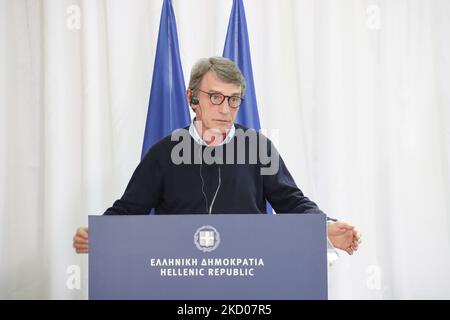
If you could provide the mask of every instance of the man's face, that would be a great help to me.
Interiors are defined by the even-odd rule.
[[[195,108],[196,120],[200,120],[202,123],[202,132],[204,132],[211,129],[220,131],[221,134],[226,134],[234,122],[238,112],[239,108],[233,108],[229,106],[228,99],[227,97],[220,105],[213,104],[210,97],[207,93],[219,93],[228,96],[241,96],[241,86],[236,84],[226,83],[219,79],[214,72],[208,71],[203,77],[197,96],[199,100],[199,105],[191,105]]]

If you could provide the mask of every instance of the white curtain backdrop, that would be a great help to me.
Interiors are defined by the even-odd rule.
[[[262,127],[269,131],[278,130],[277,145],[300,188],[330,215],[355,224],[363,232],[363,245],[353,257],[341,252],[341,258],[329,269],[329,294],[331,299],[450,299],[450,35],[450,2],[446,0],[245,0],[256,90]],[[75,254],[70,245],[77,226],[87,225],[87,214],[100,214],[121,195],[140,157],[161,9],[163,0],[0,0],[0,298],[83,299],[87,297],[87,256]],[[197,58],[222,54],[232,0],[173,0],[185,79]]]

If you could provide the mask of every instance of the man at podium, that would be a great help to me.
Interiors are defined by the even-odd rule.
[[[199,60],[192,69],[187,94],[187,99],[196,116],[189,127],[178,129],[151,147],[134,172],[122,197],[106,210],[105,215],[134,214],[148,214],[153,209],[156,214],[213,214],[240,213],[266,213],[266,201],[268,201],[277,213],[322,213],[316,204],[305,196],[295,183],[284,162],[271,141],[259,132],[245,127],[235,122],[241,103],[245,97],[245,81],[241,72],[233,61],[220,57],[212,57]],[[328,239],[334,247],[352,254],[357,250],[361,240],[360,232],[349,223],[329,219],[335,221],[328,224]],[[88,253],[88,228],[82,227],[77,230],[73,240],[73,245],[77,253]]]

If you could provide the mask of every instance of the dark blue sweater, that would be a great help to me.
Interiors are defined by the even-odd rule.
[[[194,157],[200,155],[193,153],[191,157],[191,164],[174,164],[171,160],[172,148],[180,142],[171,140],[170,134],[158,142],[151,148],[135,170],[121,199],[117,200],[104,214],[110,215],[119,214],[148,214],[153,207],[156,214],[186,214],[207,213],[217,190],[217,194],[210,213],[218,214],[266,213],[266,198],[277,213],[320,213],[321,211],[315,203],[308,199],[296,185],[281,157],[279,157],[279,169],[275,175],[261,175],[261,168],[268,165],[258,159],[257,163],[250,164],[248,153],[252,152],[247,139],[245,145],[247,155],[245,164],[237,164],[237,142],[235,146],[234,159],[233,164],[226,163],[220,164],[194,164]],[[223,162],[228,162],[226,156],[227,152],[226,145],[214,147],[199,146],[190,136],[191,146],[203,151],[207,148],[214,148],[209,150],[214,156],[218,149],[222,147],[223,157]],[[258,141],[262,139],[267,143],[269,152],[275,150],[272,142],[260,133],[256,133]],[[252,130],[236,124],[236,129]]]

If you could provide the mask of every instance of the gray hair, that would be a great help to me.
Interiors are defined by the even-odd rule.
[[[213,71],[218,78],[222,81],[226,83],[232,83],[241,86],[241,97],[243,97],[245,92],[245,80],[241,72],[238,67],[234,62],[229,59],[221,57],[211,57],[209,58],[204,58],[197,61],[193,67],[191,73],[189,85],[190,90],[196,95],[200,89],[200,85],[204,75],[209,71]]]

